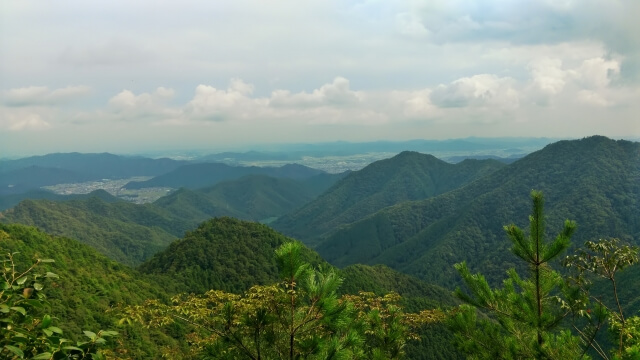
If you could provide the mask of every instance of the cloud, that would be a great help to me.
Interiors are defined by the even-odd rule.
[[[121,92],[109,99],[108,104],[110,112],[122,120],[134,120],[142,118],[149,118],[153,120],[159,120],[178,115],[176,111],[165,104],[172,99],[175,93],[173,89],[161,87],[159,87],[152,93],[142,93],[136,96],[131,90],[122,90]]]
[[[619,61],[615,60],[609,60],[599,57],[601,58],[595,58],[584,60],[580,67],[575,70],[573,74],[576,79],[581,86],[587,88],[606,88],[614,80],[619,76],[621,67]]]
[[[31,108],[21,107],[0,107],[0,129],[3,129],[11,131],[39,131],[51,128],[51,124],[44,119],[52,110],[48,108],[41,108],[35,107]]]
[[[47,87],[43,86],[32,86],[28,87],[12,89],[4,92],[4,104],[8,106],[13,106],[18,107],[23,106],[46,105],[53,106],[73,102],[89,94],[91,90],[88,86],[70,86],[51,90]]]
[[[324,106],[335,107],[345,107],[352,106],[360,102],[361,95],[358,92],[350,90],[350,82],[346,78],[340,77],[336,77],[332,83],[323,85],[319,88],[310,93],[304,92],[292,94],[287,90],[277,90],[272,93],[269,101],[269,105],[276,108],[281,107],[303,108],[320,107]]]
[[[501,78],[491,74],[481,74],[470,77],[461,78],[448,85],[440,85],[433,90],[430,95],[430,99],[432,103],[442,108],[479,107],[477,108],[490,107],[495,107],[499,110],[517,108],[519,103],[519,96],[517,91],[513,88],[514,80],[510,78]]]
[[[586,59],[577,66],[563,66],[562,59],[545,57],[533,60],[529,66],[531,75],[531,83],[526,90],[533,103],[542,106],[548,106],[554,103],[575,100],[582,103],[598,106],[609,106],[616,103],[615,97],[621,100],[625,97],[613,93],[629,91],[625,89],[612,90],[610,85],[619,77],[621,68],[619,60],[613,59],[606,59],[602,57]]]
[[[425,27],[421,19],[415,13],[407,12],[397,13],[395,19],[396,25],[398,32],[404,35],[411,37],[419,38],[423,38],[429,35],[430,31]]]
[[[239,79],[232,79],[226,91],[218,89],[211,86],[201,84],[196,87],[194,98],[184,107],[184,115],[190,119],[194,119],[216,121],[223,121],[232,118],[246,118],[252,114],[256,115],[257,109],[265,106],[267,100],[255,99],[249,97],[253,92],[254,86]]]

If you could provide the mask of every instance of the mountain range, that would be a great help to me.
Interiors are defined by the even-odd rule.
[[[506,165],[495,160],[466,160],[454,165],[438,159],[433,156],[414,152],[403,152],[391,158],[375,162],[360,170],[351,173],[336,183],[333,187],[299,210],[278,219],[272,226],[277,229],[311,244],[313,238],[318,237],[342,225],[357,221],[384,208],[404,201],[424,199],[455,189],[501,168]]]
[[[514,266],[515,259],[507,250],[509,246],[502,227],[513,222],[526,229],[530,203],[528,196],[532,189],[541,190],[546,196],[549,234],[557,230],[565,219],[577,220],[578,228],[573,241],[575,245],[602,237],[617,237],[634,245],[640,241],[640,144],[595,136],[579,140],[558,142],[550,145],[492,173],[457,189],[428,199],[403,202],[383,209],[355,222],[336,228],[321,239],[312,241],[320,255],[332,263],[341,266],[358,263],[373,264],[386,264],[398,270],[450,288],[458,280],[451,264],[466,260],[472,269],[482,272],[492,279],[500,279],[507,269]]]
[[[53,293],[54,307],[70,322],[69,331],[112,324],[115,318],[104,311],[114,298],[131,305],[150,297],[164,299],[179,292],[203,292],[211,287],[239,293],[252,285],[277,281],[273,249],[295,237],[310,246],[305,256],[311,263],[337,266],[344,280],[341,292],[352,293],[363,290],[381,293],[396,291],[403,295],[405,307],[414,310],[455,305],[450,291],[461,282],[452,265],[465,260],[473,272],[482,272],[493,285],[502,281],[508,268],[520,268],[502,228],[511,222],[526,230],[531,206],[529,195],[533,188],[545,193],[547,236],[557,233],[565,219],[575,220],[579,227],[572,240],[573,248],[581,246],[584,241],[616,236],[626,243],[640,245],[640,143],[595,136],[576,140],[558,141],[509,164],[492,159],[463,161],[454,165],[417,152],[404,152],[351,173],[332,175],[297,166],[280,171],[280,175],[252,174],[225,179],[208,174],[209,163],[177,167],[164,178],[181,182],[201,170],[206,181],[218,181],[205,187],[183,188],[147,205],[129,204],[102,191],[63,200],[26,200],[0,214],[1,251],[21,251],[24,262],[39,254],[53,257],[70,284]],[[410,359],[435,358],[460,358],[451,348],[451,334],[437,326],[427,330],[426,341],[409,349]],[[153,357],[158,345],[186,346],[169,337],[147,333],[136,327],[122,339],[124,344],[136,337],[141,340],[131,345],[137,355]],[[620,278],[621,297],[626,307],[637,310],[640,304],[637,288],[638,271],[627,271]],[[190,330],[184,326],[172,330],[177,338]],[[33,225],[62,238],[17,224]],[[142,289],[134,296],[126,296],[133,286]],[[74,304],[71,294],[81,297]],[[107,275],[104,281],[96,271]]]

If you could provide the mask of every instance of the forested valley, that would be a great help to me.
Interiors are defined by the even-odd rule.
[[[586,359],[640,359],[640,267],[638,262],[640,239],[640,143],[596,136],[555,142],[512,162],[471,158],[454,164],[423,153],[408,150],[360,169],[334,174],[300,165],[258,168],[160,159],[126,158],[102,154],[60,154],[0,162],[0,256],[3,262],[3,286],[0,292],[0,358],[14,359],[114,358],[125,359],[169,358],[174,359]],[[167,187],[177,189],[150,203],[134,204],[100,189],[84,195],[58,195],[40,189],[53,183],[147,176],[151,179],[128,183],[126,188]]]

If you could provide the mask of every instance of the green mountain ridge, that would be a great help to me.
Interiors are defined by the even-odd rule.
[[[211,217],[222,216],[231,216],[241,219],[260,221],[269,218],[277,217],[292,211],[313,199],[338,179],[341,175],[329,174],[319,174],[307,179],[299,180],[284,178],[276,178],[263,175],[250,175],[234,180],[222,182],[210,187],[193,190],[183,188],[157,200],[154,204],[180,217],[197,219],[201,221]]]
[[[332,230],[339,226],[357,221],[383,208],[403,201],[425,199],[452,190],[500,169],[505,165],[495,160],[466,160],[456,164],[450,164],[430,155],[405,151],[389,159],[377,161],[358,171],[352,172],[316,199],[295,212],[276,221],[273,225],[278,230],[312,244],[312,239]]]
[[[451,265],[465,260],[474,271],[480,271],[491,279],[500,279],[507,269],[514,266],[512,257],[504,257],[509,245],[502,229],[504,225],[514,222],[520,226],[525,226],[529,209],[527,194],[534,188],[543,191],[547,200],[547,213],[550,233],[559,228],[565,219],[576,220],[579,226],[573,242],[578,246],[584,241],[601,237],[619,237],[634,244],[640,242],[640,153],[640,144],[627,141],[616,141],[598,135],[580,140],[557,142],[493,173],[456,190],[426,200],[405,202],[384,209],[356,223],[343,226],[324,238],[316,248],[323,257],[335,265],[343,266],[355,263],[386,264],[398,270],[447,287],[457,283],[458,279]]]

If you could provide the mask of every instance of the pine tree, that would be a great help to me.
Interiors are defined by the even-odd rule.
[[[461,306],[451,318],[449,324],[456,334],[461,349],[471,354],[471,358],[533,359],[578,358],[582,352],[579,338],[574,336],[567,330],[561,330],[560,323],[569,312],[559,295],[564,283],[562,277],[549,266],[549,262],[558,257],[569,245],[570,239],[576,228],[576,224],[566,219],[562,231],[550,242],[545,241],[544,197],[540,191],[532,191],[531,195],[533,206],[529,219],[530,225],[529,235],[525,236],[524,231],[513,224],[504,227],[507,235],[513,245],[511,251],[528,266],[528,278],[521,278],[515,269],[510,269],[501,289],[492,289],[482,274],[472,274],[464,262],[455,265],[468,289],[467,293],[457,288],[456,295],[469,305]],[[476,309],[486,312],[490,317],[478,319]]]

